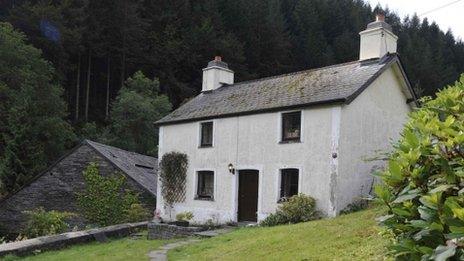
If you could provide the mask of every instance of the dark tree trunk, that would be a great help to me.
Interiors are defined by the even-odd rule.
[[[127,33],[126,29],[127,25],[127,18],[128,14],[127,7],[127,2],[128,1],[124,0],[124,15],[122,29],[122,48],[121,67],[121,83],[120,87],[122,88],[125,80],[125,72],[126,54],[126,49]]]
[[[92,57],[91,55],[91,51],[89,50],[88,64],[87,77],[86,95],[85,104],[85,120],[87,123],[88,119],[89,103],[90,81],[91,67],[91,61]]]
[[[105,119],[108,119],[109,115],[109,111],[110,93],[110,74],[111,70],[110,65],[110,57],[108,54],[107,61],[107,75],[106,92],[106,106],[105,115]]]
[[[76,123],[77,122],[79,118],[79,113],[80,89],[80,75],[81,59],[81,55],[79,52],[78,57],[78,63],[76,79],[76,88],[75,107],[75,115],[74,119]]]

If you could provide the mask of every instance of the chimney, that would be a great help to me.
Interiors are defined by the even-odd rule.
[[[210,61],[207,67],[203,69],[203,73],[202,92],[215,90],[225,84],[234,84],[234,72],[228,68],[228,64],[222,61],[221,56],[215,56],[214,60]]]
[[[385,22],[385,14],[381,13],[376,15],[376,21],[372,22],[368,24],[366,30],[360,32],[360,60],[365,60],[375,58],[381,58],[388,53],[396,53],[397,49],[397,41],[398,37],[392,32],[392,28],[389,24]]]

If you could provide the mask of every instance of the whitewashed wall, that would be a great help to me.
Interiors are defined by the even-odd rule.
[[[164,211],[160,186],[158,190],[157,208],[163,211],[163,218],[174,219],[177,212],[192,211],[194,215],[194,222],[202,223],[209,220],[220,223],[237,221],[237,209],[238,175],[229,174],[228,164],[232,163],[236,169],[255,169],[259,171],[258,221],[276,210],[279,191],[279,170],[283,168],[300,168],[299,191],[315,198],[320,212],[334,217],[346,206],[364,194],[368,193],[372,182],[371,170],[383,166],[384,162],[365,162],[365,158],[374,156],[378,150],[386,151],[391,148],[391,140],[397,140],[410,108],[406,103],[406,98],[401,89],[401,83],[393,69],[388,69],[351,103],[343,106],[338,105],[314,107],[302,110],[302,143],[279,144],[281,133],[281,112],[267,113],[218,119],[212,120],[214,125],[213,148],[199,148],[200,122],[186,123],[160,127],[159,157],[167,152],[176,151],[186,153],[189,158],[189,167],[187,175],[186,202],[175,205],[170,217],[168,211]],[[196,185],[196,172],[200,170],[211,170],[215,172],[215,184],[214,201],[194,200]]]
[[[258,220],[260,220],[276,210],[279,190],[279,169],[286,168],[300,168],[300,192],[316,197],[318,206],[322,212],[327,213],[329,204],[329,185],[331,154],[332,107],[320,107],[302,110],[302,143],[279,144],[281,127],[281,112],[269,113],[227,118],[213,120],[214,124],[214,139],[212,148],[198,148],[199,142],[199,122],[162,126],[160,130],[160,143],[159,152],[160,158],[165,152],[178,151],[186,153],[189,157],[189,165],[187,183],[187,197],[185,203],[177,204],[171,214],[171,218],[175,218],[175,213],[187,210],[195,212],[194,222],[205,222],[209,219],[221,223],[237,220],[237,212],[238,174],[233,175],[228,172],[228,164],[232,163],[237,170],[244,169],[258,169],[259,173]],[[195,177],[198,170],[215,170],[215,188],[214,201],[194,200],[196,182]],[[162,209],[163,203],[161,195],[158,195],[158,208]],[[164,218],[168,218],[168,213],[164,213]]]
[[[392,142],[397,140],[411,110],[410,106],[406,102],[406,96],[403,92],[402,85],[402,79],[398,78],[399,73],[395,73],[392,66],[381,75],[349,105],[343,106],[342,110],[340,139],[339,144],[339,170],[337,180],[337,211],[340,211],[350,203],[369,193],[374,177],[371,175],[374,170],[383,168],[385,161],[365,161],[369,158],[373,158],[376,155],[390,151]]]

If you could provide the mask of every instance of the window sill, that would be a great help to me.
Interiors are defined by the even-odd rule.
[[[198,146],[198,148],[213,148],[213,146],[211,145],[202,145]]]
[[[195,195],[194,200],[205,201],[214,201],[214,198],[204,198],[196,196]]]
[[[302,143],[300,139],[296,140],[284,140],[279,142],[279,144],[283,144],[298,143]]]

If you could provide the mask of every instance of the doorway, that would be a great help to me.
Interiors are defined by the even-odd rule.
[[[238,204],[238,221],[241,222],[246,221],[257,222],[258,198],[259,170],[239,170],[238,175],[239,175]]]

